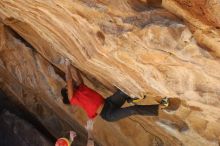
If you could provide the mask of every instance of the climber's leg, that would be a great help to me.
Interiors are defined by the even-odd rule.
[[[120,107],[124,104],[126,100],[130,98],[130,97],[120,90],[117,90],[114,94],[106,99],[106,101],[110,102],[115,106],[119,108]]]
[[[139,115],[154,116],[158,116],[159,104],[153,105],[137,105],[123,108],[119,108],[115,106],[115,105],[108,101],[106,101],[106,102],[101,113],[101,117],[106,120],[109,121],[116,121],[129,116],[134,115]]]

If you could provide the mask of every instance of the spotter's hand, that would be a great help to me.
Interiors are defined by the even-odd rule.
[[[70,131],[70,140],[73,141],[74,141],[74,139],[77,135],[76,136],[76,132],[72,131]]]

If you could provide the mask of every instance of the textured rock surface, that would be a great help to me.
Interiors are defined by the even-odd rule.
[[[1,130],[0,135],[0,142],[1,146],[11,146],[16,145],[27,146],[31,145],[36,146],[42,145],[40,146],[52,146],[53,144],[45,139],[33,126],[15,116],[7,111],[5,111],[0,114],[0,126]]]
[[[202,0],[198,1],[188,0],[163,0],[163,6],[172,12],[176,14],[188,22],[188,26],[192,29],[193,35],[199,44],[207,48],[212,55],[219,58],[220,54],[220,12],[219,14],[220,6],[220,2],[217,0]]]
[[[152,4],[158,7],[160,2],[128,0],[97,1],[87,0],[76,1],[68,0],[41,1],[37,0],[0,0],[1,31],[0,50],[0,69],[2,84],[5,90],[16,96],[31,110],[37,114],[45,125],[50,125],[53,120],[62,118],[72,124],[75,119],[84,124],[86,119],[79,108],[74,115],[70,108],[63,106],[59,97],[59,91],[65,82],[55,73],[59,71],[62,75],[64,58],[69,58],[74,66],[78,67],[84,74],[87,79],[87,84],[96,89],[106,96],[110,94],[116,86],[132,96],[136,96],[143,91],[149,92],[149,96],[161,95],[174,96],[182,99],[183,103],[179,110],[171,114],[164,113],[158,118],[134,116],[115,123],[107,123],[98,118],[95,127],[96,138],[100,145],[141,145],[218,145],[220,140],[220,91],[219,32],[219,3],[215,0],[195,2],[197,1],[165,0],[161,3],[165,8],[183,18],[184,22],[163,8],[151,8],[146,4]],[[58,136],[61,130],[68,129],[61,126],[59,130],[50,129]],[[20,36],[13,33],[9,28],[5,28],[5,24],[17,32]],[[150,105],[151,101],[145,100],[141,103]],[[189,130],[183,131],[187,123]],[[84,131],[80,127],[77,131]],[[53,111],[54,115],[50,113],[47,111]],[[200,14],[201,9],[205,14]],[[39,100],[39,104],[34,103]],[[73,127],[78,127],[76,123]],[[27,42],[33,46],[28,45]]]
[[[0,114],[1,122],[0,127],[1,125],[0,138],[0,145],[3,146],[7,146],[20,145],[24,146],[26,145],[30,145],[30,143],[34,143],[31,145],[37,145],[35,146],[42,145],[53,145],[54,141],[56,141],[56,139],[42,124],[36,117],[35,115],[34,115],[21,104],[12,98],[8,96],[5,94],[0,90]]]

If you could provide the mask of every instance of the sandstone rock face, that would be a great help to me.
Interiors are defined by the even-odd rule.
[[[220,42],[219,40],[220,36],[220,15],[219,11],[220,7],[220,2],[217,0],[202,0],[198,1],[188,0],[163,0],[163,6],[172,12],[176,14],[185,20],[189,23],[188,25],[191,29],[193,33],[193,35],[199,44],[203,46],[205,48],[209,49],[210,54],[214,56],[219,57],[220,55],[220,46],[219,48]]]
[[[219,2],[214,0],[201,1],[179,0],[163,0],[161,5],[184,20],[180,19],[163,8],[159,8],[160,0],[153,3],[156,8],[151,7],[152,1],[124,0],[113,0],[109,1],[99,0],[56,0],[52,1],[30,0],[0,0],[1,35],[0,40],[0,84],[5,92],[14,96],[38,117],[42,122],[57,137],[61,135],[60,131],[65,131],[74,128],[81,136],[81,141],[85,140],[85,132],[75,121],[84,124],[86,119],[85,114],[80,108],[73,113],[72,109],[63,105],[60,98],[60,89],[65,83],[61,77],[64,70],[64,59],[69,58],[72,64],[81,70],[88,85],[105,96],[110,95],[114,90],[114,85],[133,97],[142,92],[148,92],[148,96],[166,96],[177,97],[182,100],[182,105],[178,110],[172,113],[163,112],[159,117],[147,117],[133,116],[114,123],[109,123],[97,118],[94,131],[96,140],[99,145],[133,146],[160,145],[187,145],[192,146],[211,145],[216,146],[220,143],[220,64],[219,57],[220,53],[219,42]],[[154,102],[146,99],[140,104],[150,104]],[[56,121],[59,126],[55,126],[52,121]]]

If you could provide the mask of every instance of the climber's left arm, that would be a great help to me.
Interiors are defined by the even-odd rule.
[[[86,127],[85,127],[88,133],[88,137],[87,146],[94,146],[94,140],[92,132],[93,128],[94,121],[91,119],[90,118],[87,122],[87,123]]]

